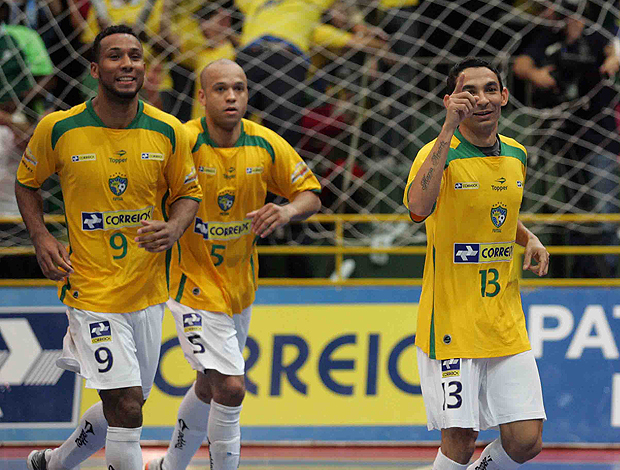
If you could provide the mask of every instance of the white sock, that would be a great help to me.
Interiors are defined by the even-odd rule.
[[[467,464],[460,464],[452,460],[447,457],[441,452],[441,448],[439,448],[436,458],[433,464],[432,470],[465,470],[468,468]]]
[[[108,425],[104,415],[102,402],[100,401],[89,408],[82,416],[78,427],[66,441],[59,447],[47,453],[46,457],[48,458],[47,465],[48,470],[71,470],[87,459],[96,452],[105,446],[106,440],[106,434]]]
[[[203,442],[207,435],[207,427],[210,410],[210,405],[205,403],[198,398],[194,389],[196,383],[188,390],[179,407],[177,415],[177,420],[167,452],[164,458],[163,466],[163,470],[185,470],[189,464],[192,458]]]
[[[235,470],[239,467],[240,453],[240,431],[239,418],[242,406],[230,407],[219,404],[212,400],[208,426],[209,449],[211,462],[211,468],[214,470]]]
[[[502,447],[500,439],[498,438],[488,445],[485,448],[478,459],[467,468],[467,470],[516,470],[521,465],[513,460],[509,456]]]
[[[106,461],[106,468],[109,470],[142,470],[143,466],[142,454],[140,444],[140,438],[142,427],[134,428],[108,427],[107,433],[105,457]]]

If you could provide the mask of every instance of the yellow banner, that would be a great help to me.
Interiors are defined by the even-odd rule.
[[[366,304],[260,305],[253,308],[249,339],[245,350],[248,386],[240,423],[245,426],[288,426],[423,425],[427,423],[419,385],[415,348],[413,344],[417,314],[417,304],[406,303],[392,304]],[[176,340],[176,331],[171,314],[166,312],[162,343],[164,347],[157,380],[144,409],[144,426],[170,426],[175,422],[177,409],[185,390],[195,378],[195,374],[185,360]],[[82,401],[82,412],[99,399],[96,392],[86,389]]]

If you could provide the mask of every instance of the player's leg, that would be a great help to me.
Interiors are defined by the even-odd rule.
[[[104,412],[108,425],[105,448],[106,468],[117,470],[140,470],[142,466],[142,455],[140,445],[140,439],[142,428],[142,407],[144,400],[141,386],[135,386],[116,389],[100,390],[99,394],[102,399]]]
[[[106,466],[115,470],[141,470],[143,465],[140,439],[143,418],[142,407],[151,390],[158,365],[161,345],[162,323],[164,312],[164,304],[158,304],[136,312],[109,315],[113,320],[112,326],[117,328],[116,334],[118,344],[115,351],[109,350],[107,359],[102,358],[100,354],[97,360],[100,372],[118,367],[115,376],[104,378],[105,382],[99,381],[99,388],[103,403],[104,412],[109,425],[106,440]]]
[[[219,325],[216,330],[221,342],[220,348],[213,352],[211,361],[212,369],[208,372],[208,376],[213,394],[208,426],[209,451],[213,470],[233,470],[238,467],[240,456],[240,428],[239,421],[242,404],[245,394],[245,380],[244,373],[245,363],[242,355],[247,339],[251,314],[251,305],[238,314],[233,315],[233,318],[221,316],[217,317]],[[235,334],[233,338],[230,334],[231,327]],[[227,334],[218,333],[228,330]]]
[[[79,425],[68,439],[58,448],[31,452],[28,458],[27,465],[30,470],[72,470],[96,452],[105,446],[107,425],[103,411],[102,402],[97,402],[82,415]]]
[[[441,444],[433,465],[433,470],[465,470],[475,450],[475,442],[480,428],[479,419],[478,388],[479,390],[481,365],[479,360],[463,359],[433,360],[420,349],[416,347],[420,380],[427,417],[427,426],[429,430],[436,429],[441,429]]]
[[[203,372],[198,371],[196,381],[186,393],[179,407],[173,433],[165,456],[152,460],[146,465],[146,470],[184,470],[189,464],[192,458],[207,437],[207,428],[211,405],[212,396],[210,386],[206,376]]]
[[[27,460],[27,465],[30,470],[71,470],[99,450],[105,446],[105,440],[107,429],[107,424],[103,412],[102,403],[98,402],[89,408],[83,415],[78,426],[67,440],[59,447],[54,449],[38,450],[31,452]],[[80,356],[72,336],[72,331],[69,327],[63,342],[63,353],[61,358],[57,363],[58,367],[80,374]],[[71,320],[69,309],[66,316]],[[74,328],[80,327],[74,324]]]
[[[239,466],[240,452],[240,437],[241,437],[239,420],[242,407],[241,405],[245,395],[244,375],[226,375],[214,370],[209,370],[207,374],[213,390],[213,398],[211,402],[211,411],[209,416],[208,429],[209,450],[212,468],[216,470],[234,470]]]
[[[523,463],[535,457],[542,449],[542,435],[543,421],[546,417],[543,403],[541,386],[538,371],[532,351],[528,351],[512,356],[488,359],[486,389],[482,391],[481,420],[488,427],[500,426],[500,437],[486,447],[479,458],[467,468],[470,470],[483,469],[492,470],[514,470]]]

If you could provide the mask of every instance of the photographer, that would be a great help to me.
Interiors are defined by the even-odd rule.
[[[607,213],[619,213],[617,196],[616,159],[620,152],[620,143],[614,117],[614,107],[619,101],[612,81],[620,66],[617,52],[612,41],[616,34],[605,30],[599,25],[586,22],[587,2],[578,0],[564,0],[556,7],[555,16],[560,28],[541,27],[534,31],[523,51],[514,61],[514,75],[533,84],[533,103],[536,108],[556,108],[551,114],[554,123],[544,123],[548,133],[543,140],[546,144],[544,150],[558,157],[559,165],[556,172],[570,180],[566,187],[565,201],[578,212]],[[617,256],[602,257],[576,256],[571,273],[571,277],[615,277],[618,263]],[[581,227],[568,233],[568,243],[572,245],[613,245],[618,243],[615,225],[603,223],[596,227]]]

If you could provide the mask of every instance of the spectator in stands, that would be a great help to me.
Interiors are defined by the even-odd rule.
[[[380,61],[380,70],[384,79],[373,82],[373,89],[377,90],[382,98],[379,106],[389,105],[383,122],[379,123],[379,132],[373,132],[381,141],[384,146],[379,149],[381,156],[389,156],[397,158],[407,151],[413,123],[413,104],[415,83],[414,79],[416,70],[414,66],[415,57],[420,55],[420,25],[417,9],[420,0],[379,0],[380,20],[379,24],[390,37],[390,49],[400,57],[396,63]]]
[[[219,59],[226,59],[235,60],[235,47],[238,43],[239,39],[238,35],[232,27],[233,21],[232,15],[235,10],[233,0],[201,2],[187,2],[171,0],[165,0],[160,25],[160,32],[168,43],[179,49],[174,58],[174,62],[187,70],[188,84],[182,87],[178,87],[178,81],[174,82],[175,90],[169,94],[181,93],[188,105],[188,111],[183,111],[181,116],[177,113],[173,113],[183,121],[196,118],[205,114],[199,102],[198,93],[201,86],[200,73],[209,63]],[[169,110],[172,106],[164,104],[164,109]]]
[[[81,57],[85,47],[79,38],[85,23],[81,10],[73,0],[51,0],[42,2],[35,0],[13,0],[11,4],[11,10],[9,23],[23,25],[36,31],[42,38],[56,71],[48,89],[51,94],[47,96],[50,105],[58,109],[66,109],[74,105],[81,103],[84,99],[79,87],[78,80],[86,70],[85,61]]]
[[[620,154],[620,141],[615,124],[613,108],[619,102],[610,80],[615,77],[620,67],[618,55],[613,43],[614,36],[604,29],[586,28],[584,13],[588,3],[578,0],[563,0],[556,11],[560,19],[561,28],[555,30],[548,27],[536,30],[523,51],[515,60],[514,71],[516,76],[531,83],[534,87],[533,102],[540,108],[561,107],[570,112],[553,116],[566,116],[550,138],[550,153],[564,157],[557,171],[571,180],[566,187],[566,202],[579,211],[607,214],[619,212],[616,157]],[[576,256],[571,277],[614,277],[617,273],[618,261],[616,256]],[[568,243],[572,245],[617,245],[616,225],[604,222],[594,235],[586,233],[586,227],[570,231]]]
[[[35,31],[26,26],[6,24],[10,16],[10,4],[5,1],[0,1],[0,49],[2,56],[0,63],[0,214],[19,214],[12,187],[15,179],[15,175],[24,146],[32,132],[31,126],[38,116],[32,110],[24,108],[38,95],[44,92],[44,88],[49,85],[53,70],[52,63],[41,38]]]
[[[277,2],[265,0],[237,0],[237,6],[245,16],[241,40],[241,49],[237,56],[237,61],[245,70],[250,88],[249,112],[259,113],[264,125],[278,132],[295,148],[301,136],[298,127],[304,104],[303,86],[309,67],[309,50],[312,43],[328,40],[333,30],[327,33],[328,38],[314,39],[325,33],[325,28],[321,24],[321,16],[334,4],[336,0],[284,0]],[[383,47],[386,40],[377,36],[377,30],[359,22],[355,27],[355,35],[350,36],[347,46],[356,47],[372,46]]]

